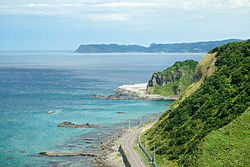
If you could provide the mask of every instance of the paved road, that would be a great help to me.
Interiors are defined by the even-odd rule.
[[[150,128],[153,124],[153,123],[141,128],[133,128],[129,134],[125,137],[124,142],[124,149],[127,156],[127,158],[131,164],[132,167],[147,167],[147,166],[144,161],[141,157],[137,150],[133,147],[136,140],[139,135],[139,133],[143,130]]]

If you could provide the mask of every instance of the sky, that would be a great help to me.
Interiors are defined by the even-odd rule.
[[[0,50],[74,50],[81,44],[113,43],[122,44],[135,44],[147,46],[151,43],[169,43],[190,42],[220,40],[233,38],[242,39],[248,39],[250,36],[250,0],[0,0]]]

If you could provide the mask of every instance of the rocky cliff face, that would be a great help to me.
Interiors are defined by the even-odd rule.
[[[180,77],[181,78],[184,74],[185,76],[185,72],[179,69],[176,72],[176,73],[172,71],[170,71],[168,77],[166,77],[163,75],[159,73],[154,73],[152,77],[151,78],[148,83],[148,87],[147,87],[149,91],[149,87],[154,87],[152,86],[158,85],[162,87],[163,87],[170,84],[176,82],[174,81],[178,81]],[[173,87],[173,90],[175,95],[178,95],[182,92],[177,88],[179,87]]]
[[[179,95],[193,82],[195,69],[198,63],[198,62],[191,60],[187,60],[185,61],[179,61],[177,62],[172,66],[162,72],[154,73],[148,83],[147,88],[147,93],[150,94],[172,95]]]

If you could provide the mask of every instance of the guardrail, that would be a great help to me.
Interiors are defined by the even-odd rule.
[[[151,156],[142,144],[141,145],[140,138],[141,134],[140,132],[138,139],[137,144],[138,142],[138,145],[143,152],[146,156],[150,162],[154,167],[160,167],[158,165]]]

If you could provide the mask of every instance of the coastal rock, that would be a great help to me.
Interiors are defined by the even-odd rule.
[[[92,97],[99,98],[105,98],[107,96],[99,95],[92,95]]]
[[[104,133],[104,135],[111,135],[111,133]]]
[[[76,124],[69,122],[64,122],[60,124],[59,123],[58,127],[78,127],[76,128],[81,127],[95,128],[99,126],[97,125],[88,123],[84,124]]]
[[[99,154],[96,152],[90,152],[81,151],[77,152],[41,152],[38,154],[52,157],[56,157],[69,156],[80,156],[78,155],[85,156],[96,156]]]
[[[93,141],[84,141],[87,143],[93,143]]]
[[[120,96],[129,96],[134,98],[124,98],[122,99],[131,100],[175,100],[179,97],[175,96],[164,96],[153,94],[146,94],[147,88],[148,83],[142,83],[144,84],[127,85],[123,85],[115,89],[115,94],[119,95]]]
[[[87,148],[99,149],[100,148],[96,145],[90,145],[92,146],[87,146]]]
[[[47,113],[49,114],[56,113],[56,111],[48,111]]]
[[[116,112],[116,114],[125,114],[125,112]]]
[[[94,97],[98,98],[99,97],[107,99],[118,100],[165,100],[170,101],[175,100],[179,97],[175,96],[164,96],[153,94],[147,94],[146,92],[148,87],[148,83],[142,83],[144,84],[127,85],[123,85],[119,87],[114,90],[116,92],[112,95],[107,96],[99,95],[95,95],[91,96]],[[122,113],[116,113],[119,114],[124,114]],[[177,93],[178,95],[178,92]]]
[[[83,140],[93,141],[103,139],[100,137],[96,138],[83,138]]]

